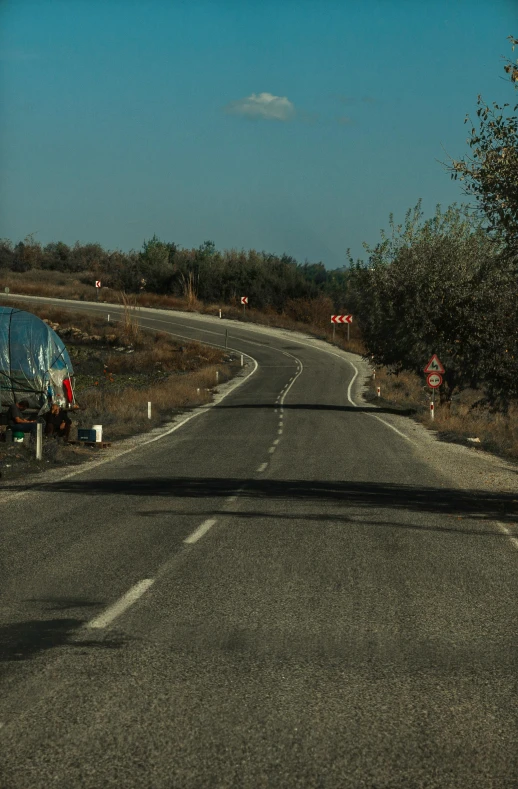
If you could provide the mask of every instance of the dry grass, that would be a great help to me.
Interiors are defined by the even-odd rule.
[[[7,286],[12,293],[23,295],[40,296],[51,298],[59,298],[86,301],[95,301],[97,296],[95,287],[84,284],[79,278],[85,275],[72,275],[60,272],[34,270],[27,274],[21,274],[9,271],[0,270],[0,292],[4,292]],[[103,287],[101,291],[103,300],[115,303],[119,303],[119,295],[117,291]]]
[[[123,293],[120,294],[120,301],[123,306],[122,325],[122,334],[125,341],[135,347],[141,347],[143,343],[142,340],[143,335],[139,320],[139,307],[136,296]]]
[[[79,412],[79,427],[89,427],[93,424],[103,424],[104,436],[108,439],[119,438],[148,430],[168,420],[179,411],[208,403],[212,400],[212,392],[217,385],[216,378],[216,370],[219,374],[217,382],[221,383],[232,377],[232,369],[227,365],[210,365],[199,371],[182,375],[171,375],[162,382],[140,388],[126,387],[122,397],[115,392],[100,390],[89,390],[82,395],[81,404],[86,413]],[[148,420],[148,402],[152,402],[152,418]]]
[[[415,418],[427,427],[438,432],[442,439],[456,441],[479,447],[513,459],[518,459],[518,404],[511,407],[507,415],[492,412],[488,407],[473,407],[482,397],[482,392],[473,390],[466,390],[453,400],[450,407],[440,404],[437,394],[435,404],[435,417],[433,422],[430,417],[431,390],[419,376],[409,373],[402,373],[397,376],[393,375],[385,368],[376,369],[375,378],[370,383],[371,390],[370,397],[377,399],[376,394],[376,387],[381,386],[381,403],[415,411]],[[480,443],[467,441],[474,438],[480,438]]]

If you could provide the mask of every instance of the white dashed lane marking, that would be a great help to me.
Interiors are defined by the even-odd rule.
[[[192,544],[196,542],[209,531],[210,528],[217,522],[216,519],[208,519],[201,524],[195,531],[184,540],[184,543],[188,544]]]
[[[104,612],[87,623],[86,627],[90,629],[101,629],[106,627],[138,600],[150,587],[154,583],[154,579],[144,579],[135,585],[113,605],[107,608]]]

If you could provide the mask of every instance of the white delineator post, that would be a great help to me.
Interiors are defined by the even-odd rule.
[[[220,382],[219,381],[219,372],[217,369],[215,375],[216,379],[216,383]]]
[[[430,403],[430,416],[431,420],[434,420],[434,404],[433,399]]]
[[[108,314],[107,317],[107,321],[110,322],[110,314]]]
[[[381,388],[379,385],[377,388],[377,396],[380,397],[381,395]]]
[[[221,320],[222,316],[222,312],[220,308],[219,310],[219,317]]]
[[[244,358],[242,353],[241,355],[241,367],[243,367],[244,363]]]
[[[41,461],[42,459],[42,454],[43,432],[43,426],[41,422],[37,422],[36,439],[36,460]]]
[[[152,417],[152,404],[149,400],[148,402],[148,419],[151,419]]]

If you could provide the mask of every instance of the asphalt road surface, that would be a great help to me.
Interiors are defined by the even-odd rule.
[[[499,502],[457,490],[432,471],[408,441],[361,406],[353,367],[344,359],[303,344],[234,325],[229,345],[254,357],[258,370],[217,405],[165,438],[99,466],[0,500],[0,788],[5,789],[209,788],[272,789],[518,788],[517,633],[518,552],[495,526]],[[146,325],[221,344],[225,324],[165,313],[160,317],[145,316]]]

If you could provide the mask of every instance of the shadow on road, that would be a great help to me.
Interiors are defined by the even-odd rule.
[[[28,619],[24,621],[16,621],[0,625],[0,663],[26,661],[50,650],[64,646],[78,648],[117,649],[123,645],[121,638],[83,638],[76,640],[78,634],[85,624],[85,619],[77,617]],[[88,601],[80,599],[58,598],[32,600],[26,602],[40,603],[47,604],[51,610],[68,610],[82,608],[99,608],[102,604],[96,601]]]
[[[281,407],[285,410],[307,410],[332,411],[378,414],[390,414],[402,416],[410,416],[416,413],[416,409],[406,409],[385,407],[363,406],[347,406],[331,404],[311,403],[305,404],[298,403],[294,404],[288,404],[284,403]],[[254,403],[244,403],[242,404],[223,404],[214,406],[214,409],[258,409],[263,410],[280,408],[279,404],[273,403],[256,404]]]
[[[467,528],[457,521],[464,520],[464,516],[448,516],[456,519],[456,526],[439,525],[436,521],[432,524],[412,523],[407,521],[385,520],[374,517],[347,517],[341,511],[334,514],[323,515],[319,512],[309,513],[272,513],[265,510],[241,510],[234,512],[224,509],[219,510],[211,508],[204,511],[197,511],[197,515],[204,518],[220,516],[230,519],[235,518],[241,521],[260,519],[270,519],[277,525],[281,527],[285,521],[304,522],[320,527],[324,524],[348,524],[369,529],[401,529],[407,531],[446,533],[460,535],[465,534],[496,539],[508,539],[509,535],[495,530],[494,526],[487,527]],[[162,517],[166,515],[177,516],[177,509],[157,509],[155,510],[139,510],[134,513],[140,517]]]
[[[187,498],[197,499],[222,498],[238,494],[245,499],[261,499],[289,501],[301,501],[326,504],[334,502],[357,508],[388,509],[440,515],[464,516],[485,519],[518,520],[518,493],[494,493],[478,490],[461,490],[449,488],[368,482],[253,479],[201,477],[138,477],[129,479],[67,479],[52,483],[35,485],[32,489],[42,492],[96,496],[111,496]]]

